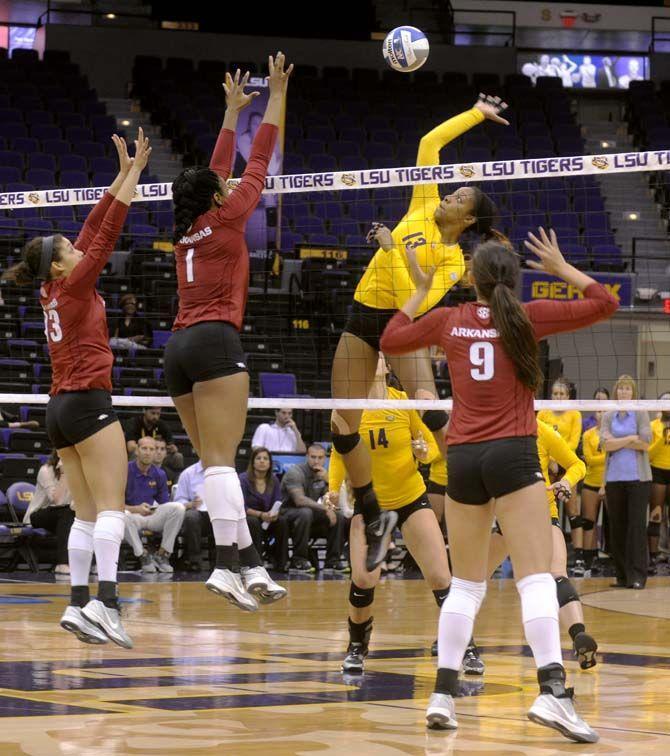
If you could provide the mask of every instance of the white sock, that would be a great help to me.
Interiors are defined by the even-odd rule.
[[[75,517],[70,532],[68,540],[68,558],[70,569],[70,582],[72,586],[88,586],[94,545],[93,538],[95,523],[82,520]]]
[[[253,542],[245,515],[244,519],[239,519],[237,523],[237,540],[239,550],[249,547]]]
[[[103,511],[98,514],[93,533],[93,541],[97,564],[99,581],[116,582],[120,545],[123,539],[125,526],[125,516],[123,511]]]
[[[466,649],[472,637],[474,622],[486,592],[486,582],[472,582],[453,577],[450,586],[449,594],[442,605],[440,613],[438,629],[438,667],[456,670],[460,670]]]
[[[211,522],[216,545],[227,546],[237,543],[238,533],[238,520],[245,515],[243,495],[237,474],[234,468],[225,466],[216,466],[205,468],[204,500]]]
[[[559,609],[554,578],[548,573],[538,573],[519,580],[516,585],[521,599],[522,614],[525,636],[531,649],[538,668],[556,663],[562,665],[559,619],[558,614]]]

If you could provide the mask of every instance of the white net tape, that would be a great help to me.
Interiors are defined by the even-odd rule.
[[[265,194],[282,194],[321,191],[375,189],[431,184],[466,183],[536,178],[540,179],[651,171],[670,170],[670,150],[562,157],[532,158],[430,166],[416,166],[363,170],[267,176]],[[28,207],[47,207],[95,204],[105,191],[105,187],[61,188],[9,193],[0,193],[0,210],[10,210]],[[171,183],[156,183],[139,185],[133,201],[151,202],[171,199]],[[234,179],[228,182],[234,187],[240,180]]]

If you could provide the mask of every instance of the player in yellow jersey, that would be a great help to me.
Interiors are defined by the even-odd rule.
[[[362,441],[371,452],[373,478],[381,506],[395,513],[407,548],[415,558],[440,607],[447,595],[451,576],[441,531],[428,501],[424,481],[417,468],[417,460],[428,464],[440,454],[431,434],[415,410],[364,410],[360,428]],[[366,546],[363,520],[359,508],[355,503],[349,538],[352,573],[349,597],[349,644],[342,668],[344,673],[359,674],[363,672],[373,625],[372,608],[375,590],[380,578],[380,567],[370,572],[366,569]],[[368,395],[370,399],[407,399],[406,394],[387,385],[386,377],[388,372],[384,358],[380,356],[374,382]],[[329,467],[329,498],[332,505],[336,502],[346,471],[341,455],[333,449]]]
[[[572,451],[577,450],[582,432],[582,422],[581,413],[576,410],[559,411],[541,410],[536,417],[551,426],[560,434]],[[574,569],[575,573],[583,577],[584,571],[582,520],[579,512],[579,501],[577,496],[573,496],[566,505],[570,526],[570,535],[576,558]],[[552,399],[558,401],[566,401],[574,397],[574,387],[566,378],[562,377],[554,381],[552,388]],[[549,468],[550,478],[552,483],[559,479],[562,473],[556,461],[552,460]]]
[[[605,493],[604,475],[605,471],[605,451],[600,439],[600,423],[604,412],[594,412],[597,425],[584,432],[582,439],[582,452],[586,467],[586,474],[583,481],[581,495],[581,515],[583,530],[583,542],[584,568],[589,577],[597,559],[598,549],[595,525],[598,518],[600,506],[604,499]]]
[[[581,669],[587,669],[596,665],[597,644],[593,637],[586,633],[583,612],[578,592],[567,576],[567,554],[564,536],[559,524],[558,515],[557,498],[565,502],[570,496],[578,482],[584,478],[586,468],[584,463],[553,428],[538,420],[538,450],[541,468],[547,484],[547,495],[550,515],[552,520],[552,539],[553,553],[551,567],[551,572],[556,582],[560,621],[568,628]],[[509,553],[503,535],[498,528],[498,533],[492,533],[489,554],[489,569],[491,574]],[[558,462],[565,471],[561,479],[551,484],[549,476],[549,466],[552,459]]]
[[[648,451],[652,474],[652,480],[650,508],[650,521],[648,525],[648,534],[650,557],[649,572],[654,575],[657,570],[660,530],[664,505],[670,492],[670,412],[662,412],[660,417],[651,422],[652,441]],[[662,400],[670,400],[670,393],[666,392],[658,397]]]
[[[351,315],[339,340],[332,367],[332,397],[337,398],[365,398],[374,379],[381,334],[390,319],[415,291],[408,267],[406,249],[408,245],[415,249],[422,268],[436,267],[433,285],[420,310],[420,315],[436,306],[444,296],[464,275],[466,265],[458,240],[466,230],[474,230],[486,238],[496,235],[492,227],[497,210],[493,202],[476,187],[463,187],[441,199],[436,184],[414,185],[409,209],[392,231],[377,224],[370,233],[380,247],[370,262],[356,290]],[[371,572],[383,560],[396,520],[394,511],[381,511],[373,489],[369,449],[360,440],[361,410],[338,410],[332,416],[333,445],[343,457],[356,501],[365,521],[364,535],[368,545],[367,566]],[[497,98],[480,95],[478,102],[469,110],[441,124],[421,139],[417,159],[417,166],[438,165],[440,148],[486,119],[509,125],[499,114],[507,106]],[[428,350],[393,358],[392,367],[410,398],[435,398],[437,394]],[[443,410],[428,410],[422,419],[441,444],[447,417]]]

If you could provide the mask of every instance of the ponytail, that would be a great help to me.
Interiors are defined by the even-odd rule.
[[[489,304],[492,321],[498,332],[503,348],[514,364],[517,377],[531,391],[536,392],[543,382],[543,377],[539,364],[539,349],[530,320],[514,292],[519,274],[519,262],[517,257],[509,248],[499,241],[487,241],[478,246],[473,257],[472,272],[477,291]]]
[[[5,270],[1,279],[14,283],[19,286],[27,286],[33,284],[37,281],[50,280],[49,270],[51,263],[60,259],[58,248],[59,243],[63,238],[59,235],[51,237],[36,237],[25,244],[22,250],[22,261]]]
[[[173,242],[178,243],[198,217],[202,215],[210,209],[213,195],[221,190],[218,175],[209,168],[188,168],[175,179],[172,186],[175,224]]]

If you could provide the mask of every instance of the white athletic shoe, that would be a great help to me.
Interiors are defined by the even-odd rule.
[[[241,567],[241,578],[247,592],[255,597],[260,604],[269,604],[285,598],[287,594],[287,590],[272,579],[264,567]]]
[[[205,584],[210,591],[222,596],[232,604],[245,611],[253,612],[258,610],[259,606],[255,598],[246,591],[244,584],[240,575],[229,570],[216,568],[212,573],[210,577]]]
[[[60,622],[60,626],[64,629],[72,633],[81,641],[85,643],[99,645],[108,643],[108,637],[95,625],[90,622],[83,616],[81,608],[76,606],[68,606],[62,616]]]
[[[599,739],[598,733],[589,726],[576,712],[571,697],[558,698],[550,694],[540,694],[536,699],[527,714],[531,721],[557,730],[568,739],[578,742],[589,743],[596,743]]]
[[[455,707],[453,697],[447,694],[433,692],[431,695],[426,713],[426,724],[429,729],[441,729],[452,730],[457,729],[458,724],[455,718]]]
[[[81,610],[84,617],[103,631],[108,638],[121,647],[129,649],[133,648],[133,642],[124,629],[122,624],[119,610],[108,607],[101,601],[97,599],[93,599]]]

